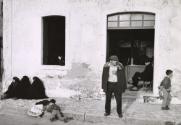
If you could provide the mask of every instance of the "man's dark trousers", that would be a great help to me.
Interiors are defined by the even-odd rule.
[[[108,82],[106,96],[106,100],[105,109],[106,113],[110,114],[111,102],[111,101],[112,96],[113,92],[116,100],[117,106],[117,113],[122,115],[122,93],[119,89],[121,88],[119,86],[118,88],[118,83],[117,82],[113,83]]]

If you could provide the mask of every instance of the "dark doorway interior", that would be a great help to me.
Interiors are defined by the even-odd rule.
[[[107,53],[107,57],[109,57],[111,55],[116,55],[118,56],[120,61],[125,65],[132,65],[130,64],[139,65],[144,65],[145,59],[147,57],[152,58],[153,60],[154,46],[154,29],[123,29],[111,30],[111,29],[107,31],[108,40]]]
[[[49,16],[47,17],[43,17],[43,64],[46,65],[60,65],[64,66],[65,64],[65,17],[63,16]]]

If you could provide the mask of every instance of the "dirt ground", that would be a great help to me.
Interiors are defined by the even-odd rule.
[[[0,125],[110,125],[114,125],[114,123],[112,124],[109,122],[110,123],[102,122],[89,122],[78,120],[74,120],[70,121],[67,123],[65,123],[61,121],[57,121],[51,122],[49,119],[45,118],[34,118],[26,116],[20,116],[16,115],[12,116],[8,115],[10,116],[4,115],[0,115]],[[121,125],[124,125],[122,122]]]

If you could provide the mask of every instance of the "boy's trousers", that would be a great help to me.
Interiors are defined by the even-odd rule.
[[[171,100],[171,96],[170,92],[169,92],[164,88],[162,88],[163,96],[162,107],[164,107],[168,106],[169,108]]]

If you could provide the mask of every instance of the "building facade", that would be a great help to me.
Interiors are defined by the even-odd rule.
[[[158,93],[158,87],[165,74],[165,69],[171,69],[174,71],[173,86],[173,92],[175,96],[179,96],[181,91],[181,62],[180,58],[181,46],[181,23],[181,1],[179,0],[30,0],[4,0],[3,7],[4,18],[3,31],[3,57],[4,61],[3,86],[6,86],[6,81],[10,79],[13,76],[20,76],[27,75],[31,77],[36,75],[44,79],[45,85],[50,90],[62,85],[66,87],[66,84],[74,84],[81,83],[82,86],[88,86],[92,90],[92,86],[99,87],[101,86],[101,76],[102,68],[106,60],[110,53],[108,52],[110,49],[108,42],[109,29],[108,18],[110,15],[129,14],[151,14],[155,17],[147,20],[147,26],[151,26],[154,31],[150,40],[154,43],[150,54],[154,59],[154,68],[153,91],[155,95]],[[141,24],[142,28],[130,28],[126,28],[127,30],[136,29],[145,29],[146,23],[145,24]],[[140,19],[135,19],[135,26],[139,25]],[[57,26],[62,30],[52,30],[51,27],[55,27]],[[52,42],[57,40],[64,41],[61,43]],[[141,30],[138,36],[144,36],[145,32],[141,35]],[[64,35],[56,35],[56,31]],[[56,47],[60,45],[61,51]],[[115,24],[109,24],[113,26],[115,30]],[[48,31],[55,33],[50,35]],[[150,22],[149,21],[154,21],[154,25]],[[143,23],[146,20],[141,19]],[[55,22],[60,19],[59,23]],[[55,81],[55,79],[62,79],[60,80]],[[54,78],[54,82],[50,81]],[[56,55],[56,58],[51,56]],[[49,40],[50,42],[45,42]]]

